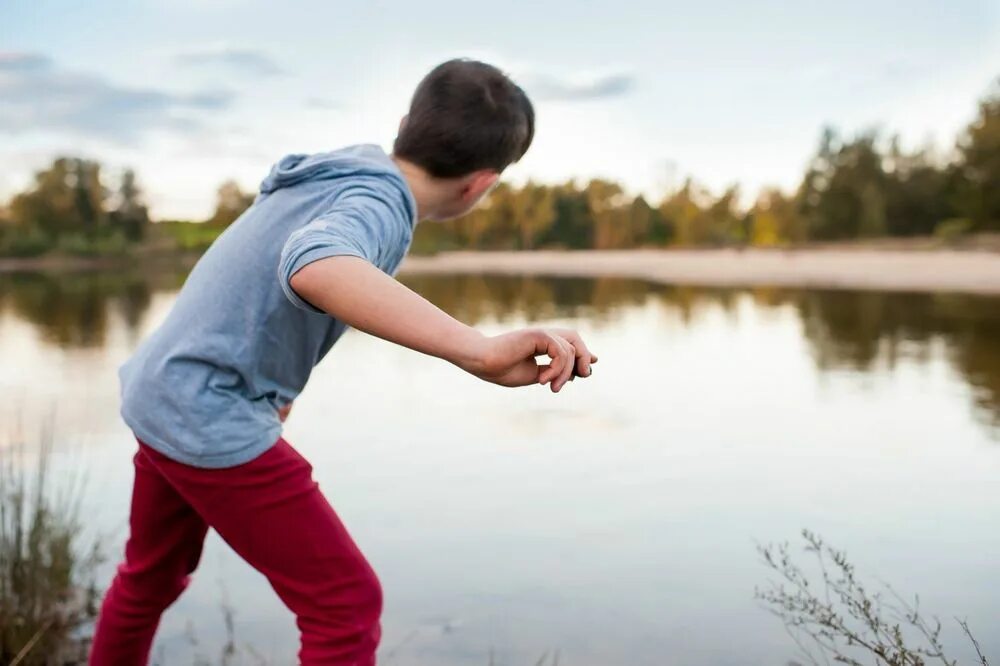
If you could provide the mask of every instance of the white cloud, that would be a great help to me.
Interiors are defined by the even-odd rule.
[[[342,108],[341,103],[331,99],[319,97],[310,97],[305,100],[305,106],[310,109],[331,110],[337,110]]]
[[[165,129],[186,134],[198,132],[202,126],[198,113],[226,108],[231,104],[235,94],[225,89],[208,90],[191,94],[177,93],[151,88],[121,86],[93,74],[61,69],[45,56],[33,53],[0,53],[0,132],[15,133],[43,130],[53,130],[89,137],[98,137],[122,143],[134,143],[146,132]]]
[[[635,78],[629,74],[620,72],[598,75],[578,75],[562,78],[540,73],[528,73],[518,79],[532,98],[542,101],[587,101],[621,96],[631,91],[635,85]]]
[[[213,45],[184,51],[176,55],[176,61],[187,66],[221,66],[254,76],[268,77],[286,75],[287,71],[278,64],[270,55],[259,49],[240,48],[223,45]]]

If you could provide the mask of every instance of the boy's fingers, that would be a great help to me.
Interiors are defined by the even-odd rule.
[[[548,354],[550,346],[550,342],[547,336],[542,331],[532,331],[534,334],[532,341],[534,346],[534,349],[529,360]],[[538,380],[541,381],[544,375],[548,370],[550,365],[537,364],[539,369]]]
[[[575,331],[559,329],[552,332],[543,330],[536,333],[535,350],[538,355],[544,354],[552,360],[546,365],[539,365],[537,379],[539,384],[547,384],[554,393],[559,392],[565,384],[576,376],[589,377],[592,371],[589,364],[596,362],[596,356],[591,353],[582,339]]]
[[[580,377],[589,377],[591,372],[590,366],[593,355],[587,347],[586,343],[581,339],[579,335],[574,335],[572,342],[573,346],[576,351],[576,361],[575,374]]]
[[[580,335],[576,331],[570,330],[561,330],[560,333],[574,348],[576,357],[575,360],[576,366],[575,371],[578,376],[585,377],[590,376],[591,372],[590,364],[596,362],[596,356],[592,354]]]
[[[575,349],[571,343],[564,339],[560,339],[563,352],[564,365],[559,374],[558,378],[551,383],[550,387],[553,392],[559,392],[573,374],[575,366]]]
[[[535,348],[536,355],[547,355],[551,360],[549,364],[540,366],[538,377],[539,384],[545,384],[552,380],[558,373],[561,368],[561,362],[560,358],[561,348],[557,340],[551,335],[543,331],[539,330]]]
[[[576,366],[576,375],[583,377],[589,377],[591,373],[590,363],[590,353],[585,350],[581,350],[577,349]]]
[[[585,348],[576,347],[574,344],[574,351],[575,355],[574,362],[574,375],[582,377],[587,377],[591,374],[590,365],[590,353]]]
[[[566,375],[572,372],[573,362],[573,351],[571,346],[563,339],[557,335],[550,334],[554,348],[555,356],[552,356],[552,374],[549,380],[551,388],[556,392],[561,385],[560,380]]]
[[[553,392],[556,392],[559,381],[564,372],[566,366],[567,356],[564,341],[557,336],[553,335],[554,355],[550,364],[550,371],[546,377],[546,381]]]

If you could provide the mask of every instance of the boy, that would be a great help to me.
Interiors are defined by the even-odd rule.
[[[90,659],[92,666],[145,665],[160,615],[180,595],[197,564],[208,527],[214,528],[239,555],[266,576],[283,602],[295,613],[301,634],[300,663],[308,665],[372,665],[380,635],[381,590],[374,573],[312,479],[310,466],[281,436],[281,424],[312,370],[348,326],[448,361],[486,381],[510,387],[545,383],[556,393],[575,376],[589,377],[594,358],[575,331],[528,329],[489,338],[455,320],[390,277],[399,267],[418,219],[447,219],[463,215],[494,186],[504,168],[523,157],[534,135],[534,111],[524,92],[495,67],[474,61],[456,60],[439,65],[418,85],[390,156],[374,146],[358,146],[323,154],[286,156],[273,167],[252,207],[216,241],[191,272],[168,318],[121,369],[123,416],[139,440],[126,555],[103,602]],[[543,354],[552,359],[546,366],[534,360]]]

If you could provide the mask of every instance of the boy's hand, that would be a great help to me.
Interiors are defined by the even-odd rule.
[[[280,422],[285,422],[289,415],[294,403],[290,402],[285,404],[278,408],[278,414]]]
[[[564,329],[525,329],[484,339],[482,352],[478,356],[478,360],[465,369],[484,380],[505,386],[514,387],[536,384],[548,384],[555,394],[576,377],[588,377],[592,374],[591,364],[597,363],[597,357],[591,353],[582,339],[575,331]],[[537,363],[535,356],[549,356],[550,363],[541,365]]]

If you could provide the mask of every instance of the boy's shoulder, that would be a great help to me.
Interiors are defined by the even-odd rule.
[[[264,197],[280,190],[318,190],[326,194],[326,207],[333,208],[363,204],[366,198],[369,206],[376,208],[388,206],[394,216],[399,216],[412,227],[416,222],[416,202],[403,175],[394,161],[380,146],[373,144],[358,144],[327,152],[311,154],[290,154],[278,161],[261,184],[260,191]]]

